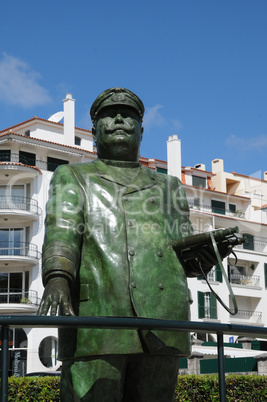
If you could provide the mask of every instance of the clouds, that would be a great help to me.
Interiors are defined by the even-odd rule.
[[[30,108],[45,104],[51,101],[48,91],[37,82],[41,78],[40,74],[30,69],[29,65],[23,61],[19,59],[4,53],[2,59],[0,59],[0,101],[12,105],[21,106],[25,108]]]
[[[144,126],[149,128],[152,126],[160,126],[165,124],[166,123],[165,120],[160,111],[163,107],[163,106],[158,104],[154,106],[147,108],[144,117],[144,122],[143,120]]]
[[[250,138],[238,137],[234,135],[232,135],[226,139],[226,144],[228,147],[240,152],[250,152],[254,151],[259,153],[266,152],[267,148],[267,135],[261,135],[254,137]]]
[[[147,108],[145,113],[144,118],[143,124],[146,129],[150,129],[152,127],[169,126],[168,129],[170,130],[177,131],[181,129],[182,125],[178,119],[172,119],[168,120],[163,116],[162,112],[163,106],[159,104],[156,104],[155,106]]]

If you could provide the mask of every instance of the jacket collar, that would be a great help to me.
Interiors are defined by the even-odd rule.
[[[105,163],[101,159],[97,159],[93,162],[100,177],[104,179],[118,184],[124,187],[125,189],[124,193],[126,194],[136,192],[143,189],[152,187],[157,184],[155,176],[151,170],[147,168],[140,164],[139,165],[139,170],[136,177],[134,181],[127,186],[121,179],[121,175],[118,174],[110,165]]]

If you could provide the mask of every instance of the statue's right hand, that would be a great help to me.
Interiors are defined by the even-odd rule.
[[[67,279],[60,277],[54,277],[49,280],[46,285],[44,292],[38,311],[38,315],[47,315],[47,314],[51,306],[51,313],[50,311],[51,316],[57,315],[58,307],[61,307],[62,314],[68,316],[74,316],[75,314],[72,307],[70,293],[69,285]]]

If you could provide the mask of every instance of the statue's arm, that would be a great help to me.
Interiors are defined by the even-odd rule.
[[[68,166],[64,165],[57,169],[52,178],[49,193],[49,198],[46,209],[45,230],[45,234],[42,259],[42,278],[45,289],[39,309],[38,314],[42,315],[46,315],[51,307],[51,315],[56,315],[59,307],[60,314],[67,315],[74,315],[73,309],[71,303],[71,289],[75,281],[80,262],[81,230],[84,220],[84,216],[83,194],[77,180]]]

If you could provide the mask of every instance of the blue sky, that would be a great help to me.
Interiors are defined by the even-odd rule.
[[[0,38],[0,130],[35,116],[46,118],[62,109],[62,100],[69,91],[76,100],[76,125],[83,128],[90,128],[89,108],[94,100],[103,90],[115,86],[126,87],[140,96],[146,106],[145,128],[141,154],[146,157],[166,160],[166,141],[169,135],[178,134],[182,144],[182,165],[189,166],[204,162],[207,170],[211,170],[211,159],[222,158],[225,162],[225,170],[261,177],[267,168],[267,0],[134,0],[97,0],[55,0],[38,1],[30,0],[2,0],[0,6],[1,13]]]

